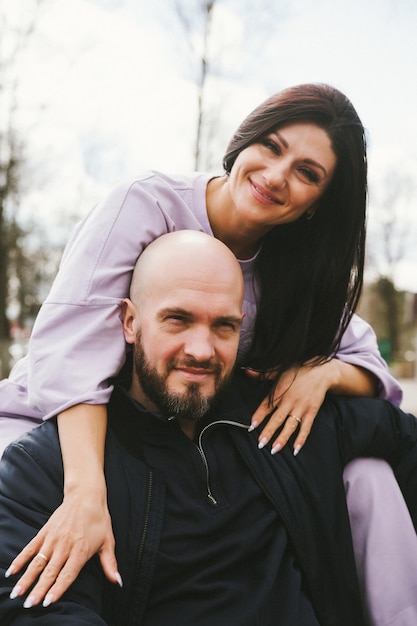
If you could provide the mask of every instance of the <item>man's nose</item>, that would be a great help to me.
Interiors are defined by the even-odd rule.
[[[214,339],[210,329],[202,328],[194,328],[188,334],[184,346],[184,353],[198,361],[208,361],[215,355],[214,343]]]

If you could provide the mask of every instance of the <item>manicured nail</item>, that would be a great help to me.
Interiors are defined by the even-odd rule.
[[[6,579],[7,578],[11,575],[12,575],[14,570],[13,567],[14,566],[8,566],[10,567],[6,570],[5,575]]]
[[[52,593],[48,593],[50,594],[47,594],[42,604],[43,607],[45,608],[52,604],[54,600],[54,596]]]
[[[120,588],[123,588],[123,582],[121,576],[119,572],[116,572],[115,575],[117,582]]]
[[[282,447],[280,443],[277,443],[271,450],[271,454],[273,455],[280,451]]]
[[[267,443],[267,439],[265,437],[261,439],[258,444],[258,448],[260,449],[264,448]]]
[[[294,449],[293,454],[295,456],[297,456],[301,449],[301,445],[298,444]]]
[[[12,589],[12,590],[9,597],[13,600],[19,596],[22,590],[21,586],[17,585]]]
[[[257,428],[258,424],[256,421],[253,421],[249,427],[248,430],[248,432],[252,432]]]
[[[23,608],[24,608],[28,609],[32,607],[35,601],[35,597],[33,596],[29,596],[25,601],[23,604]]]

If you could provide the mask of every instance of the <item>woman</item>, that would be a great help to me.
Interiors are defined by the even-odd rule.
[[[107,578],[122,585],[116,563],[102,467],[106,421],[105,406],[112,389],[109,380],[119,372],[126,354],[119,314],[120,300],[128,294],[130,275],[137,257],[148,243],[165,232],[182,229],[200,229],[224,241],[239,258],[245,277],[245,319],[241,342],[240,365],[277,379],[274,392],[254,414],[253,427],[261,424],[267,414],[273,413],[266,427],[260,430],[259,447],[265,446],[279,425],[285,425],[271,447],[276,454],[298,427],[293,453],[298,453],[307,437],[315,416],[327,392],[361,395],[381,395],[398,403],[402,394],[379,355],[373,332],[361,319],[352,316],[361,292],[363,276],[366,200],[366,150],[363,127],[352,105],[344,95],[327,85],[303,85],[285,90],[263,103],[243,122],[229,144],[224,161],[224,176],[204,174],[171,177],[153,172],[118,188],[81,223],[66,248],[58,276],[34,326],[28,361],[21,362],[0,391],[10,399],[8,414],[17,413],[16,391],[23,403],[20,413],[34,419],[59,413],[58,422],[65,471],[64,502],[37,536],[13,562],[7,574],[15,573],[38,552],[15,588],[14,596],[22,595],[39,574],[46,569],[31,593],[30,604],[55,601],[73,580],[86,560],[98,551]]]

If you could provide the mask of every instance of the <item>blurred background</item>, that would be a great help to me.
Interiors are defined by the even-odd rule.
[[[7,376],[10,366],[25,353],[34,318],[51,285],[65,244],[74,225],[117,181],[152,168],[174,173],[198,169],[221,172],[222,157],[229,138],[244,117],[267,96],[288,86],[303,82],[327,82],[342,90],[352,101],[367,129],[369,148],[369,211],[366,283],[359,313],[374,326],[382,353],[396,376],[405,384],[405,408],[417,413],[417,164],[417,45],[416,40],[417,2],[409,0],[154,0],[2,0],[0,7],[0,378]]]

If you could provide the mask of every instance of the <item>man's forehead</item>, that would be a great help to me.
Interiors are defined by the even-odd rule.
[[[219,300],[229,301],[232,305],[239,300],[240,292],[238,285],[233,284],[229,281],[213,281],[201,279],[189,280],[179,280],[172,281],[163,281],[154,284],[148,292],[149,298],[156,302],[169,302],[175,305],[182,306],[182,303],[190,303],[190,306],[194,301],[209,300],[215,298]]]
[[[191,289],[183,287],[178,289],[165,291],[155,295],[153,302],[153,307],[155,312],[159,314],[169,311],[181,311],[190,315],[199,315],[203,313],[217,315],[236,315],[240,313],[241,304],[239,296],[230,292],[230,290],[202,289]],[[152,306],[152,302],[148,303]]]

